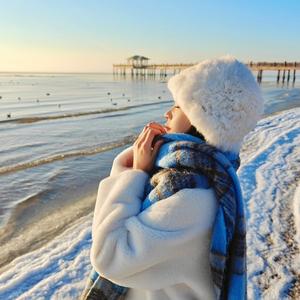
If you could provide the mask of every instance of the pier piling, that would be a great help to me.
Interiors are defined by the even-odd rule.
[[[277,84],[280,80],[280,70],[279,68],[277,75]]]
[[[285,81],[285,72],[286,70],[284,68],[283,72],[282,83],[286,82]]]
[[[259,83],[263,80],[262,79],[263,70],[258,70],[257,79],[257,80]]]

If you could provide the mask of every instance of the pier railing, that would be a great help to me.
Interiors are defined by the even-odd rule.
[[[293,68],[300,69],[300,63],[298,62],[259,62],[255,63],[251,62],[248,64],[250,68],[265,68],[270,70],[279,68]]]

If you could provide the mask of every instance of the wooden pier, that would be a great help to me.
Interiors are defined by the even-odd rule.
[[[159,76],[160,78],[164,78],[169,74],[174,75],[184,69],[192,66],[197,63],[193,63],[167,64],[148,64],[149,58],[142,56],[135,55],[127,59],[127,64],[113,64],[113,74],[122,76],[126,77],[127,74],[134,78],[135,77],[150,77],[148,78]],[[300,62],[254,62],[250,61],[252,62],[245,63],[253,72],[257,72],[257,81],[260,83],[262,80],[264,70],[265,71],[273,71],[277,72],[277,80],[278,84],[282,79],[282,83],[287,82],[287,83],[291,80],[295,83],[296,77],[296,70],[300,70]]]
[[[113,67],[113,73],[116,74],[126,75],[127,74],[127,70],[129,70],[129,73],[133,76],[139,76],[137,75],[146,76],[144,75],[153,76],[158,75],[158,74],[163,77],[163,76],[167,76],[167,74],[175,74],[188,67],[195,65],[195,64],[192,63],[188,64],[154,64],[148,65],[144,67],[133,67],[132,65],[128,64],[114,64]]]
[[[281,78],[283,83],[284,83],[286,78],[287,83],[288,81],[289,83],[291,76],[291,72],[292,74],[292,81],[295,82],[296,78],[296,70],[300,70],[300,62],[290,62],[284,61],[286,62],[256,62],[258,63],[251,62],[247,64],[249,68],[253,71],[257,71],[257,81],[260,82],[262,81],[263,71],[273,71],[277,72],[277,82],[279,82]],[[281,76],[282,73],[282,78]]]

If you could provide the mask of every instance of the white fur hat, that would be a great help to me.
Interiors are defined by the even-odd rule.
[[[170,78],[168,82],[168,86],[173,96],[175,103],[179,105],[197,131],[203,134],[208,143],[215,146],[224,151],[239,151],[244,137],[249,132],[255,127],[263,112],[263,100],[260,89],[248,67],[234,58],[228,55],[216,59],[206,60],[192,67],[185,69],[178,74]]]

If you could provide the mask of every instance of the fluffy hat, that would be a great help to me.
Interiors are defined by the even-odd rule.
[[[181,108],[197,131],[203,134],[208,143],[215,146],[224,151],[239,151],[244,137],[249,132],[255,127],[263,112],[263,100],[260,88],[248,67],[234,58],[228,55],[216,59],[206,60],[196,65],[183,70],[178,74],[170,78],[168,82],[168,86],[173,96],[175,102]]]

